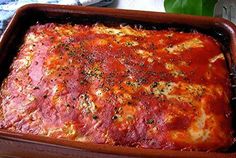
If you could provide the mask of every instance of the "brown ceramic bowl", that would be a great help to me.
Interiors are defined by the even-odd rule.
[[[140,24],[147,29],[175,28],[181,30],[187,31],[193,29],[206,34],[212,36],[221,43],[227,59],[228,68],[231,74],[232,81],[232,85],[236,84],[236,69],[235,65],[236,61],[236,29],[233,24],[223,19],[193,16],[184,15],[168,14],[152,12],[135,11],[88,7],[53,5],[34,4],[24,6],[17,11],[0,40],[0,82],[2,82],[9,72],[9,68],[17,51],[22,43],[24,35],[29,27],[39,22],[42,23],[52,22],[61,23],[93,23],[97,22],[118,24],[125,23],[132,25]],[[232,145],[227,151],[221,152],[198,152],[149,149],[143,149],[127,147],[113,146],[101,144],[82,143],[78,142],[50,138],[39,136],[15,133],[0,129],[0,157],[53,157],[65,157],[69,158],[74,157],[84,158],[91,157],[123,157],[170,157],[187,158],[191,157],[196,158],[200,157],[205,158],[231,158],[236,158],[236,145]],[[232,88],[233,96],[231,105],[234,112],[236,112],[236,90],[234,85]],[[236,120],[234,117],[233,121],[234,125]],[[236,125],[232,126],[236,129]]]

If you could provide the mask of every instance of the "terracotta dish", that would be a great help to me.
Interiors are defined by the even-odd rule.
[[[55,157],[103,157],[107,156],[120,157],[135,156],[164,157],[230,157],[236,156],[234,115],[235,111],[235,74],[236,45],[235,26],[226,20],[214,18],[147,12],[72,6],[68,6],[33,4],[24,6],[18,10],[3,35],[0,42],[1,88],[0,152],[5,156],[18,156],[27,155],[36,157],[40,155]]]

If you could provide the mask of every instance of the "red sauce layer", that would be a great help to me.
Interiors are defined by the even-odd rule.
[[[33,25],[26,35],[23,43],[11,67],[11,72],[3,83],[1,88],[0,125],[2,129],[18,132],[86,142],[149,148],[187,150],[198,150],[209,151],[229,147],[233,141],[231,125],[230,95],[230,82],[223,53],[218,42],[211,37],[197,32],[187,33],[170,30],[151,30],[137,29],[126,26],[122,26],[115,28],[102,25],[87,25],[55,24]]]

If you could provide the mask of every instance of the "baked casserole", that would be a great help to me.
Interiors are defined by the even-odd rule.
[[[118,27],[106,26],[102,24],[87,25],[83,24],[64,24],[48,23],[46,24],[38,24],[31,27],[25,36],[24,41],[11,66],[10,73],[1,85],[0,104],[0,127],[10,131],[38,135],[84,142],[128,146],[146,148],[186,150],[213,151],[229,147],[233,143],[230,101],[231,94],[229,74],[220,44],[212,37],[195,31],[191,32],[183,32],[172,29],[158,30],[149,30],[122,25]]]

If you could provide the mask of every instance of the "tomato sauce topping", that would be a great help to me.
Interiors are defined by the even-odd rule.
[[[233,143],[231,123],[230,94],[230,82],[224,56],[219,43],[211,37],[197,32],[182,32],[171,30],[149,30],[133,28],[129,26],[109,27],[99,24],[94,25],[60,24],[49,23],[48,24],[32,26],[26,35],[23,43],[11,67],[11,72],[2,84],[1,93],[1,108],[0,127],[12,131],[40,135],[77,141],[148,148],[187,150],[199,150],[208,151],[228,147]]]

